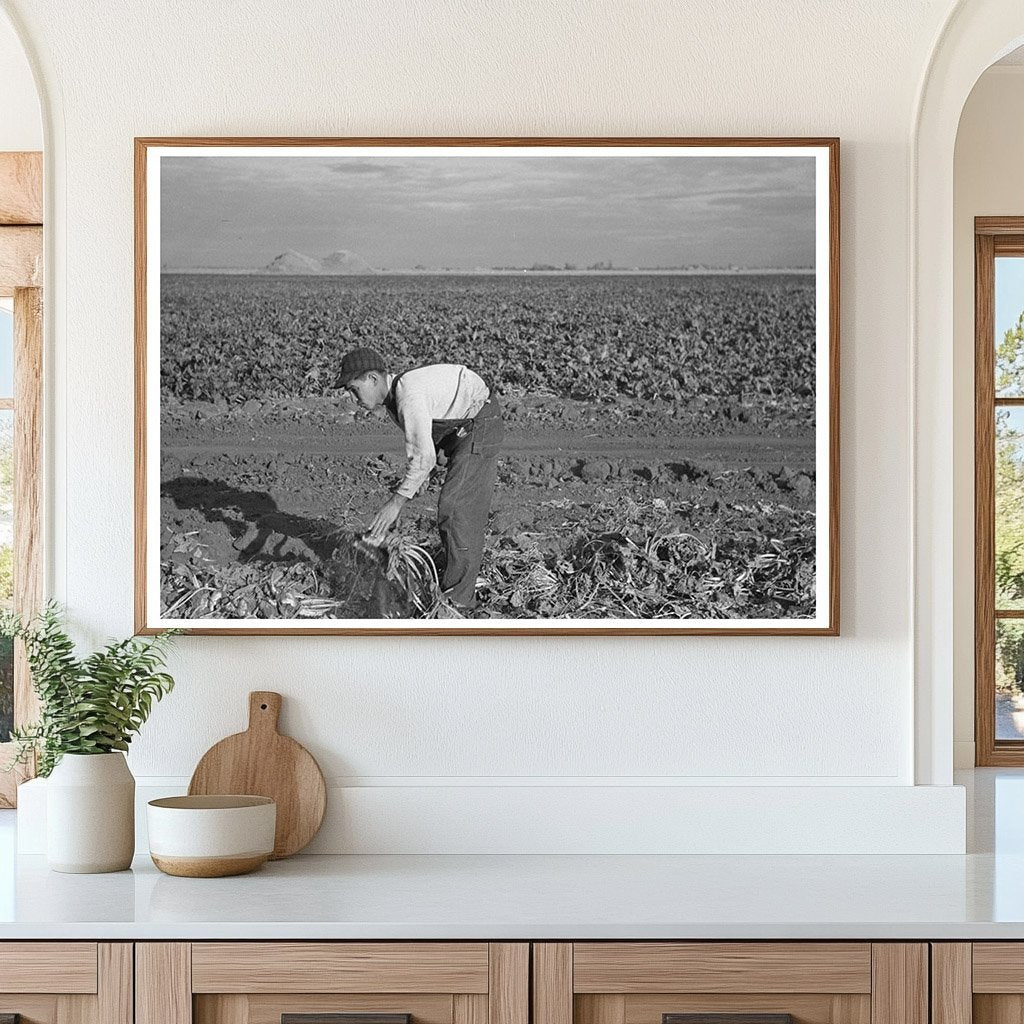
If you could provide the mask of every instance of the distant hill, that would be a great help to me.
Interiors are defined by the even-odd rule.
[[[260,273],[279,275],[309,275],[332,276],[371,274],[377,273],[370,265],[357,254],[348,250],[338,250],[320,259],[293,250],[289,250],[274,258]]]
[[[293,250],[289,250],[274,258],[261,272],[271,274],[319,274],[323,272],[319,260]]]
[[[335,275],[344,274],[361,274],[376,273],[359,255],[348,250],[338,250],[321,259],[320,264],[322,273]]]

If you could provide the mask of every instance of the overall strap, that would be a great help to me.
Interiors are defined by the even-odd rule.
[[[405,372],[395,376],[383,403],[386,409],[397,422],[398,417],[396,389]]]

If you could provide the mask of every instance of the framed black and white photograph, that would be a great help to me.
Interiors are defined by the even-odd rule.
[[[136,629],[143,634],[175,626],[199,633],[838,634],[838,139],[136,139]]]

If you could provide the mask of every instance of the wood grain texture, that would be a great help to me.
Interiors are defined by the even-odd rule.
[[[574,1006],[575,1024],[625,1024],[625,997],[621,995],[609,994],[603,995],[579,994],[574,996]]]
[[[189,943],[175,942],[142,942],[135,945],[135,1024],[192,1024],[191,947]]]
[[[412,1015],[408,1013],[376,1012],[364,1012],[360,1013],[348,1012],[293,1013],[295,1012],[281,1014],[280,1024],[412,1024]]]
[[[1015,218],[1018,225],[1017,234],[997,234],[992,236],[994,253],[997,256],[1024,256],[1024,218]]]
[[[992,236],[978,234],[975,240],[975,607],[975,755],[976,765],[990,765],[995,751],[995,722],[994,515],[995,504],[994,493],[995,440],[994,427],[994,261]]]
[[[43,380],[43,307],[41,290],[36,288],[18,288],[14,295],[14,396],[15,406],[13,448],[14,482],[14,570],[13,593],[14,608],[24,620],[32,619],[42,608],[44,561],[42,527],[43,488],[42,456]],[[15,725],[24,725],[37,719],[40,711],[38,698],[34,690],[23,643],[18,640],[15,650]]]
[[[147,575],[146,552],[147,521],[146,508],[146,477],[147,428],[146,421],[147,336],[146,284],[147,268],[146,147],[136,140],[134,148],[134,248],[135,252],[134,299],[134,399],[134,551],[135,573],[134,612],[136,634],[152,634],[160,631],[147,623]]]
[[[488,989],[488,951],[486,943],[417,942],[399,943],[242,943],[223,942],[192,944],[192,986],[195,993],[361,993],[374,992],[403,993],[486,993]]]
[[[973,998],[972,1004],[973,1014],[973,1024],[1024,1024],[1024,996],[1009,994],[976,994]]]
[[[134,950],[132,942],[100,943],[97,948],[98,966],[97,1021],[101,1024],[134,1024]]]
[[[1014,942],[978,942],[973,944],[972,967],[972,988],[974,993],[1001,993],[1024,994],[1024,943]]]
[[[1017,216],[977,216],[975,220],[975,234],[980,235],[998,236],[1005,235],[1024,235],[1024,218]]]
[[[871,997],[867,995],[842,994],[834,996],[832,1000],[832,1018],[833,1024],[871,1024]]]
[[[530,960],[528,943],[516,943],[501,942],[489,944],[489,967],[488,1014],[489,1024],[530,1024]]]
[[[243,857],[220,858],[216,857],[198,858],[160,856],[151,853],[151,858],[155,866],[166,874],[183,877],[200,878],[228,877],[250,873],[263,865],[268,858],[265,854]]]
[[[972,1024],[972,943],[931,943],[931,1024]]]
[[[697,1012],[685,1012],[679,1013],[667,1012],[662,1017],[662,1024],[796,1024],[792,1013],[748,1012],[717,1012],[713,1013]]]
[[[232,629],[213,627],[189,628],[186,632],[207,635],[336,635],[377,636],[408,635],[433,636],[518,636],[525,635],[580,636],[620,635],[639,636],[689,635],[708,636],[836,636],[840,630],[840,367],[839,348],[840,304],[840,140],[835,137],[777,137],[773,138],[717,137],[482,137],[254,137],[135,137],[135,343],[136,347],[135,464],[135,598],[136,632],[143,636],[159,632],[147,607],[145,545],[146,377],[147,347],[146,324],[146,167],[148,151],[167,147],[316,147],[401,146],[583,147],[598,146],[627,149],[633,147],[797,147],[827,149],[829,156],[829,252],[828,267],[829,381],[828,406],[829,498],[828,623],[822,627],[781,624],[767,627],[705,628],[678,623],[625,628],[613,622],[590,626],[564,626],[554,619],[532,628],[500,627],[470,628],[441,623],[412,629],[398,625],[383,627],[341,627],[322,624],[285,630],[271,625]]]
[[[243,136],[205,137],[141,137],[135,137],[136,152],[155,147],[212,147],[231,146],[264,147],[398,146],[485,146],[504,147],[537,146],[577,147],[602,146],[621,148],[644,147],[802,147],[826,148],[837,154],[840,140],[836,137],[680,137],[676,136],[630,137],[579,136],[567,137],[541,136],[471,136],[459,137],[401,136],[381,137],[364,136],[336,137],[247,137]]]
[[[995,489],[994,419],[996,408],[1023,404],[1020,400],[996,398],[994,384],[994,290],[995,286],[994,259],[1002,255],[1024,255],[1024,217],[976,218],[975,382],[975,534],[975,635],[976,653],[975,702],[976,764],[988,766],[1018,766],[1024,763],[1024,751],[1019,743],[1000,741],[995,738],[995,621],[1002,618],[1021,618],[1020,612],[996,609],[994,590],[994,523]]]
[[[30,758],[30,763],[17,765],[9,771],[0,771],[0,809],[17,807],[17,788],[21,783],[34,776],[34,758]],[[7,765],[11,763],[17,754],[17,746],[13,743],[0,743],[0,765]]]
[[[997,620],[1024,618],[1020,610],[1004,610],[995,607],[994,551],[995,485],[995,412],[998,408],[1024,405],[1021,399],[995,397],[994,353],[996,341],[994,315],[995,259],[1000,256],[1024,256],[1024,217],[976,217],[975,260],[975,731],[976,765],[981,766],[1024,766],[1024,744],[1014,741],[1002,741],[995,738],[995,629]]]
[[[93,942],[3,942],[0,960],[0,993],[38,993],[95,994],[97,990],[97,944]]]
[[[58,1015],[57,1002],[61,997],[54,994],[10,994],[0,993],[0,1018],[20,1018],[20,1024],[56,1024]]]
[[[0,297],[11,297],[18,288],[40,288],[43,284],[43,231],[42,227],[4,226],[0,229]]]
[[[197,1019],[196,1024],[281,1024],[282,1016],[294,1014],[314,1014],[325,1015],[333,1013],[371,1014],[376,1013],[411,1014],[415,1024],[453,1024],[453,997],[449,994],[367,993],[341,994],[318,994],[303,994],[202,995],[196,997],[197,1014],[200,1006],[215,1005],[221,1001],[241,1000],[246,1005],[245,1017],[234,1016],[231,1020],[204,1016],[203,1022]],[[482,1000],[486,1003],[486,995],[455,997]],[[477,1024],[488,1024],[485,1018]]]
[[[574,990],[579,993],[713,992],[759,993],[788,992],[866,993],[871,991],[871,951],[868,943],[794,943],[772,942],[744,943],[577,943],[574,947]]]
[[[41,152],[25,151],[0,152],[0,225],[41,225],[43,221],[43,161]]]
[[[97,1017],[97,1000],[95,996],[72,995],[59,995],[56,1002],[56,1024],[98,1024]]]
[[[873,943],[872,948],[872,1001],[871,1016],[872,1024],[929,1024],[929,950],[925,943]]]
[[[662,1024],[663,1015],[682,1012],[711,1015],[728,1014],[755,1014],[768,1013],[778,1015],[791,1014],[799,1024],[870,1024],[870,998],[869,994],[843,995],[795,993],[721,994],[693,993],[660,993],[625,996],[625,1024]]]
[[[467,994],[459,993],[452,996],[452,1024],[488,1024],[488,998],[486,994]],[[416,1019],[416,1024],[422,1019],[418,1013]]]
[[[190,795],[227,794],[244,794],[271,797],[276,803],[275,845],[272,860],[290,856],[304,848],[314,837],[322,824],[326,807],[326,786],[321,770],[312,755],[295,740],[277,732],[282,702],[281,694],[265,691],[256,691],[249,694],[249,722],[247,730],[228,737],[214,745],[200,760],[191,779],[188,791]]]
[[[836,636],[840,634],[840,584],[841,580],[840,505],[841,494],[840,475],[840,250],[840,168],[839,139],[828,141],[829,155],[829,349],[828,440],[829,462],[829,517],[828,524],[829,546],[829,624],[823,634]]]
[[[248,995],[240,994],[194,996],[193,1000],[193,1024],[248,1024],[251,1014]],[[280,1024],[281,1007],[279,1005],[273,1017],[273,1024]]]
[[[532,948],[533,964],[532,989],[533,1007],[532,1024],[573,1024],[573,948],[571,943],[534,943]]]

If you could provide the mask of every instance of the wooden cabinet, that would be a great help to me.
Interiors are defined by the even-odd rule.
[[[401,1024],[407,1014],[411,1024],[529,1024],[529,945],[525,943],[448,942],[347,943],[343,942],[213,942],[205,943],[138,943],[136,949],[136,1024],[286,1024],[327,1024]]]
[[[784,1024],[790,1014],[793,1024],[929,1024],[929,951],[925,943],[648,942],[604,943],[538,943],[533,946],[533,1024],[712,1024],[700,1015],[734,1015],[733,1024]],[[716,1020],[729,1024],[729,1017]]]
[[[1024,943],[718,942],[222,942],[0,942],[0,1016],[19,1013],[22,1024],[1020,1024],[1024,1019]]]
[[[978,942],[974,943],[936,943],[932,945],[933,1009],[934,1024],[1017,1024],[1024,1019],[1024,942]]]
[[[132,1024],[132,943],[60,942],[5,942],[0,945],[0,1017],[14,1017],[24,1024]]]

